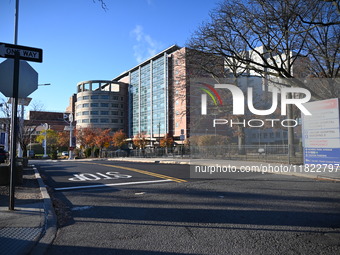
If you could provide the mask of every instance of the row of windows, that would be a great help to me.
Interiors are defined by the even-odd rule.
[[[77,111],[76,116],[87,115],[100,115],[98,114],[103,115],[110,115],[110,111],[85,111],[81,112],[78,112]],[[117,115],[119,115],[119,111],[111,111],[111,115],[119,116]],[[124,112],[120,112],[120,116],[124,116]]]
[[[87,95],[85,96],[81,96],[77,98],[78,101],[82,100],[97,99],[110,99],[110,96],[108,95],[90,95],[92,96]],[[124,101],[124,97],[114,96],[112,96],[112,100],[117,100],[117,102],[120,98],[121,101]]]
[[[269,132],[271,133],[259,133],[255,134],[255,133],[252,134],[252,138],[274,138],[274,132]],[[282,136],[282,134],[280,132],[276,132],[275,137],[277,138],[281,138]],[[283,132],[283,137],[285,138],[287,137],[287,133],[285,132],[284,134]]]
[[[110,119],[83,119],[82,118],[81,123],[110,123]],[[124,122],[124,120],[122,119],[118,120],[120,119],[111,119],[111,123],[119,123],[123,124]]]
[[[78,103],[77,108],[81,108],[96,107],[110,107],[110,104],[108,103],[85,103],[83,104],[79,104]],[[111,107],[116,108],[124,108],[124,104],[121,104],[113,103],[112,102]]]

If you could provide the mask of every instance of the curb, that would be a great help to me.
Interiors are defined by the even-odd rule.
[[[31,251],[30,254],[35,255],[41,255],[45,254],[50,244],[52,243],[56,236],[57,230],[57,219],[53,206],[52,202],[45,185],[37,169],[34,165],[32,165],[35,173],[35,176],[38,182],[43,200],[44,200],[44,204],[45,222],[41,237]]]

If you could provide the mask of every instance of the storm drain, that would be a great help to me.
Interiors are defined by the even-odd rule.
[[[26,254],[40,235],[41,233],[41,228],[1,228],[0,231],[0,254]]]

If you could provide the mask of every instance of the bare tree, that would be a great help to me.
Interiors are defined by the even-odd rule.
[[[340,25],[340,22],[337,16],[339,16],[340,14],[340,1],[338,0],[305,0],[305,8],[300,9],[297,11],[293,10],[297,15],[302,22],[306,24],[309,24],[317,26],[327,26]],[[325,11],[323,10],[327,10],[327,12],[332,13],[333,18],[329,20],[329,17],[325,16],[320,16],[320,11],[323,12]],[[326,19],[324,18],[327,17]]]
[[[104,0],[93,0],[94,3],[97,2],[101,5],[102,9],[106,11],[108,10],[108,8]]]
[[[319,61],[319,66],[329,78],[338,76],[339,38],[340,34],[337,25],[332,21],[339,21],[339,17],[332,16],[328,25],[323,28],[317,26],[311,22],[306,22],[301,17],[309,11],[316,13],[312,18],[318,17],[324,20],[320,15],[329,16],[332,10],[325,5],[307,5],[305,0],[251,0],[246,2],[234,0],[224,0],[211,14],[211,20],[199,27],[190,40],[187,46],[201,51],[223,57],[226,61],[226,65],[234,76],[241,74],[240,70],[245,70],[249,73],[253,72],[264,77],[299,78],[300,72],[296,72],[295,66],[306,65],[313,66],[315,61]],[[310,88],[308,84],[293,78],[288,86],[296,86],[308,89],[315,98],[322,98],[318,92]],[[292,145],[294,140],[293,129],[289,128],[288,143]],[[287,118],[292,119],[292,110],[290,106],[287,110]],[[335,43],[331,46],[326,43],[330,40]],[[322,8],[315,12],[314,7]]]

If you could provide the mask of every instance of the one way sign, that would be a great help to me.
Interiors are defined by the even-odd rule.
[[[0,57],[9,58],[15,58],[15,52],[19,52],[20,58],[22,60],[24,60],[36,62],[42,62],[42,49],[35,48],[24,46],[11,44],[3,43],[0,42]]]

